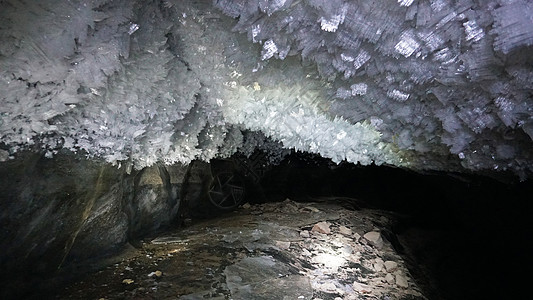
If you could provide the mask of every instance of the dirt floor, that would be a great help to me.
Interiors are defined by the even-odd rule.
[[[395,248],[401,247],[390,233],[389,228],[394,216],[378,210],[360,210],[354,199],[318,198],[313,202],[299,203],[287,199],[283,202],[252,205],[246,204],[236,211],[208,220],[193,223],[186,227],[143,241],[139,247],[116,259],[116,263],[96,272],[65,288],[56,295],[56,299],[269,299],[425,299],[421,289],[414,281],[406,264]]]

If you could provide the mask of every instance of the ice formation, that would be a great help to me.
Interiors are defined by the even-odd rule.
[[[356,163],[383,163],[419,169],[456,170],[510,170],[523,176],[533,170],[533,14],[533,3],[526,0],[295,0],[141,1],[118,0],[28,1],[7,0],[0,3],[0,158],[4,160],[25,148],[43,148],[49,156],[64,148],[112,162],[141,168],[159,161],[171,163],[228,156],[238,151],[249,153],[251,148],[262,147],[274,153],[289,148],[318,153],[335,161],[347,160]]]

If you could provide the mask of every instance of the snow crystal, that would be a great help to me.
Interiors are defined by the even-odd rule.
[[[347,55],[343,53],[341,53],[341,59],[344,61],[349,62],[353,62],[355,59],[351,56]]]
[[[278,154],[282,147],[317,152],[336,161],[344,160],[408,165],[414,168],[459,169],[506,169],[521,173],[533,171],[533,67],[529,62],[533,36],[533,2],[525,0],[488,1],[414,0],[374,1],[314,0],[306,1],[276,0],[213,0],[213,7],[192,1],[167,1],[162,5],[147,1],[90,1],[83,5],[77,0],[58,6],[55,1],[28,0],[21,5],[1,5],[0,18],[0,137],[9,155],[35,144],[51,156],[61,147],[110,161],[127,160],[137,169],[159,161],[187,163],[194,159],[208,159],[262,146]],[[259,136],[248,145],[243,131],[255,132]]]
[[[351,94],[355,96],[358,95],[365,95],[367,92],[367,84],[363,83],[359,83],[351,85]]]
[[[484,33],[483,31],[477,24],[474,20],[471,20],[464,23],[463,24],[466,34],[467,34],[466,39],[468,41],[472,40],[476,42],[480,40],[484,37]]]
[[[398,101],[403,102],[409,99],[409,94],[396,89],[393,89],[387,93],[387,96]]]
[[[406,57],[408,57],[412,55],[419,47],[420,46],[418,42],[414,39],[413,34],[411,31],[405,31],[407,32],[402,33],[400,41],[396,44],[395,49],[396,51]]]
[[[398,3],[402,6],[410,6],[413,2],[415,0],[398,0]]]
[[[356,57],[353,64],[356,70],[360,68],[362,66],[368,61],[369,61],[371,57],[369,53],[364,50],[361,50],[359,54]]]
[[[346,99],[352,96],[352,91],[344,88],[338,88],[336,92],[336,97],[342,99]]]
[[[443,9],[448,5],[447,0],[430,0],[431,4],[431,8],[435,11],[437,12],[442,10]]]
[[[254,42],[258,42],[259,40],[257,38],[260,32],[261,32],[261,28],[260,24],[257,24],[252,27],[252,41]]]
[[[335,32],[344,19],[344,15],[337,15],[329,19],[327,19],[323,17],[320,18],[321,25],[321,29],[328,32]]]
[[[134,23],[130,25],[128,32],[129,35],[131,35],[139,29],[139,25],[138,24],[134,24]]]
[[[505,98],[503,97],[498,97],[494,102],[499,109],[504,112],[509,112],[513,110],[513,103]]]
[[[494,29],[490,32],[496,34],[496,37],[494,41],[494,48],[505,53],[509,53],[514,49],[521,46],[526,46],[533,45],[533,4],[531,1],[519,0],[511,1],[493,11],[494,21]]]
[[[270,58],[279,51],[276,45],[273,41],[273,40],[270,39],[266,41],[263,46],[262,56],[261,58],[262,60],[266,60]]]
[[[266,14],[270,15],[275,12],[281,8],[286,4],[287,0],[261,0],[260,2],[259,0],[259,5],[262,11],[268,13]]]
[[[454,11],[447,15],[438,22],[435,27],[438,29],[446,25],[451,21],[455,19],[457,17],[457,13]]]

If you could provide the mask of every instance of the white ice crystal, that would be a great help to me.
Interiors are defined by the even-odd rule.
[[[398,101],[403,102],[409,99],[409,94],[396,89],[393,89],[387,93],[387,96]]]
[[[368,88],[367,84],[363,83],[359,83],[351,85],[351,93],[353,96],[360,95],[365,95],[367,92],[367,88]]]
[[[527,0],[477,1],[457,0],[399,1],[313,0],[308,1],[222,0],[213,2],[216,9],[193,0],[157,2],[117,0],[86,1],[74,0],[58,6],[56,0],[30,0],[23,3],[0,1],[0,135],[4,157],[29,147],[42,148],[47,155],[54,155],[60,147],[114,163],[126,159],[138,169],[160,161],[170,163],[229,156],[238,150],[268,145],[266,136],[246,145],[241,131],[262,132],[273,140],[275,147],[264,146],[280,157],[275,141],[282,141],[285,147],[316,152],[336,160],[388,163],[416,168],[491,170],[496,166],[524,174],[533,171],[533,68],[529,62],[533,36],[533,3]]]
[[[134,23],[130,25],[128,32],[129,35],[131,35],[139,29],[139,25]]]
[[[472,40],[476,42],[480,40],[484,37],[484,33],[483,29],[479,28],[479,27],[475,21],[476,20],[468,20],[470,21],[463,23],[467,37],[466,35],[466,40],[468,41]]]
[[[262,56],[261,58],[262,60],[266,60],[274,56],[278,51],[277,45],[275,44],[273,40],[270,39],[265,42],[263,46]]]
[[[323,17],[321,17],[320,21],[321,25],[321,29],[328,32],[335,32],[337,29],[339,25],[343,20],[343,16],[339,15],[335,15],[337,16],[333,16],[331,19],[327,19]]]
[[[362,49],[356,57],[353,64],[356,70],[363,66],[366,62],[370,60],[371,57],[369,53]]]
[[[337,14],[335,14],[329,17],[321,17],[319,20],[321,25],[321,29],[324,31],[329,32],[336,32],[340,24],[344,22],[347,11],[345,6],[344,5],[340,7],[335,9],[338,9]]]
[[[353,62],[355,60],[354,57],[353,57],[349,55],[347,55],[343,53],[341,53],[341,59],[344,61],[349,62]]]
[[[508,53],[520,46],[526,46],[533,45],[533,16],[533,4],[531,1],[523,0],[513,0],[515,1],[510,1],[494,10],[492,13],[495,25],[491,32],[496,35],[494,42],[494,48],[505,53]]]
[[[261,32],[261,28],[260,24],[257,24],[252,27],[252,41],[254,42],[258,42],[259,40],[257,38],[260,32]]]
[[[402,6],[407,6],[407,7],[411,5],[412,4],[414,0],[398,0],[398,3]]]
[[[318,153],[325,157],[331,158],[335,162],[346,160],[356,163],[367,164],[374,162],[378,164],[386,163],[403,164],[400,154],[394,152],[384,144],[380,143],[380,133],[368,124],[351,124],[341,118],[330,119],[312,104],[320,100],[320,94],[313,92],[304,85],[293,85],[289,86],[280,83],[273,89],[262,89],[260,93],[255,92],[250,88],[240,87],[233,91],[224,108],[224,116],[231,123],[241,124],[245,127],[250,129],[264,132],[267,136],[282,142],[284,147],[293,148],[297,150]]]
[[[407,31],[401,34],[400,41],[396,44],[395,49],[396,51],[406,57],[408,57],[412,55],[419,47],[420,46],[418,42],[414,39],[413,33],[409,31]]]

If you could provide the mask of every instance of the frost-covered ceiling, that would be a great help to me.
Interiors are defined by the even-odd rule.
[[[248,153],[257,147],[268,150],[275,159],[285,147],[317,153],[338,162],[389,164],[417,169],[452,170],[511,170],[523,176],[533,171],[533,3],[526,0],[380,0],[376,1],[306,0],[133,1],[129,0],[27,0],[0,0],[0,134],[2,142],[0,160],[5,160],[21,149],[36,147],[45,148],[49,157],[64,148],[140,168],[162,161],[170,163],[229,156],[237,151]]]

